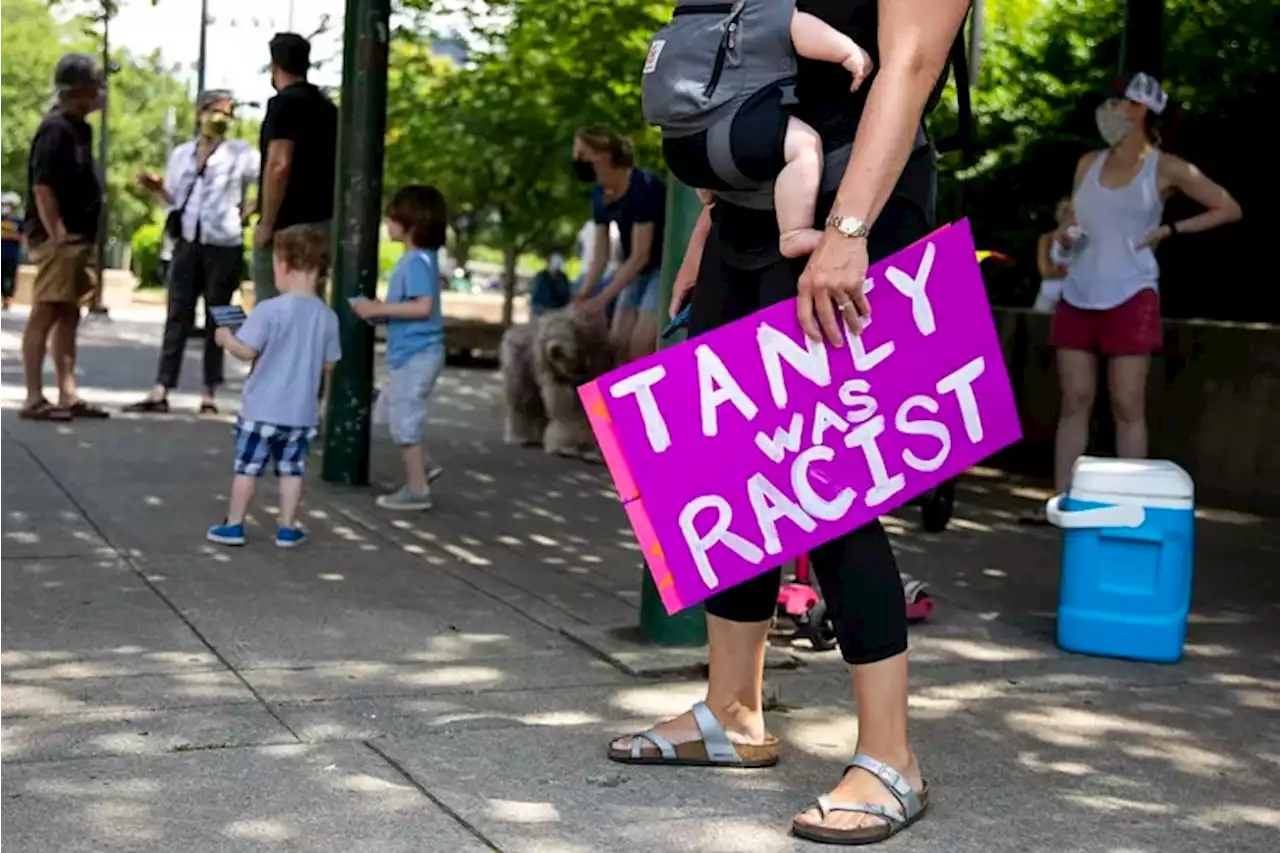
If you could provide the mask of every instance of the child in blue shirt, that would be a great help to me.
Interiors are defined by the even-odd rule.
[[[237,420],[235,471],[226,518],[208,530],[207,538],[214,543],[237,546],[245,544],[245,517],[258,481],[272,462],[279,481],[280,503],[276,541],[278,547],[293,547],[305,541],[306,532],[297,519],[310,442],[315,437],[318,418],[318,399],[323,375],[341,356],[337,317],[317,292],[328,265],[328,241],[326,233],[310,225],[296,225],[278,231],[274,239],[274,274],[280,294],[257,304],[239,330],[218,327],[215,340],[232,356],[255,365],[245,383],[240,414]]]
[[[433,506],[430,484],[444,472],[423,447],[423,431],[427,413],[427,403],[445,362],[444,325],[441,310],[437,252],[445,243],[447,216],[445,200],[436,188],[423,185],[408,185],[395,192],[385,212],[389,238],[405,245],[405,252],[392,271],[386,301],[361,299],[352,303],[352,311],[363,319],[387,322],[386,358],[389,376],[384,390],[392,438],[399,448],[404,471],[404,486],[376,500],[380,507],[393,510],[427,510]]]

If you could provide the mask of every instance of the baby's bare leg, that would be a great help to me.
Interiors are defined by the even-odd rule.
[[[780,251],[784,257],[798,257],[810,254],[816,249],[822,232],[814,227],[816,201],[820,186],[822,167],[822,144],[818,133],[807,124],[795,118],[789,118],[784,145],[785,165],[775,180],[775,205],[780,234]]]

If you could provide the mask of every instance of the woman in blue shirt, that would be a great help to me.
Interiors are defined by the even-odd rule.
[[[665,184],[652,172],[635,166],[632,142],[608,127],[594,126],[582,129],[575,137],[573,151],[575,176],[581,181],[596,183],[592,193],[592,214],[597,232],[594,251],[584,281],[574,301],[588,310],[602,313],[616,300],[612,338],[624,363],[655,351],[659,318],[661,263],[665,214]],[[610,223],[618,223],[625,262],[615,271],[609,284],[597,294],[592,293],[608,265]]]

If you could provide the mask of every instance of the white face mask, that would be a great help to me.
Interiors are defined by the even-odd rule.
[[[1132,129],[1132,121],[1120,112],[1113,103],[1104,103],[1095,111],[1095,119],[1098,130],[1105,143],[1109,146],[1114,146],[1126,137]]]

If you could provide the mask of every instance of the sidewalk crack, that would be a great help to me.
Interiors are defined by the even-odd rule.
[[[370,740],[363,740],[362,744],[381,759],[394,771],[467,832],[488,848],[496,853],[503,853],[500,847],[490,839],[478,828],[432,793],[397,761]]]
[[[88,511],[72,492],[31,448],[19,440],[11,439],[10,443],[19,445],[63,494],[85,521],[125,566],[180,620],[193,635],[243,686],[254,698],[272,719],[298,743],[304,741],[267,700],[156,584],[147,575],[139,566],[130,554],[115,544],[108,535],[107,531],[93,519]]]

